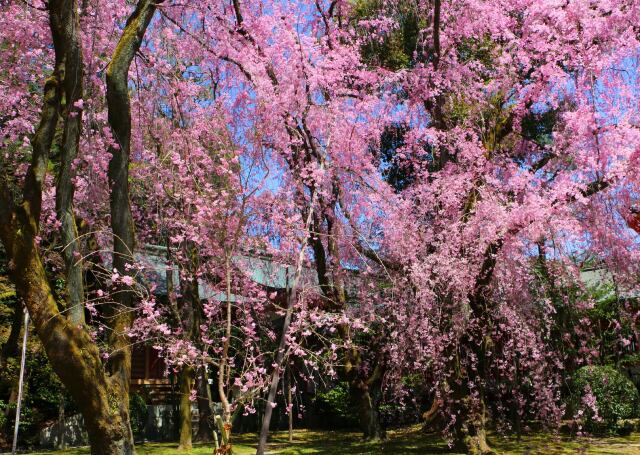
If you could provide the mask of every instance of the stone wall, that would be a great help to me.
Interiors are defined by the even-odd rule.
[[[58,420],[40,431],[39,438],[39,443],[41,447],[50,448],[57,448],[83,446],[88,445],[88,437],[84,427],[83,417],[79,414],[66,417],[62,426]],[[165,441],[176,440],[178,432],[177,419],[177,415],[175,407],[171,405],[147,405],[148,413],[145,429],[145,441]],[[195,410],[197,416],[197,407]]]
[[[79,413],[65,418],[63,424],[57,421],[41,430],[39,436],[39,442],[42,447],[50,447],[61,448],[88,445],[88,437],[84,427],[83,418]]]
[[[152,441],[163,441],[176,440],[178,433],[177,421],[178,417],[175,406],[171,405],[162,404],[160,405],[147,405],[148,413],[145,429],[145,440]]]

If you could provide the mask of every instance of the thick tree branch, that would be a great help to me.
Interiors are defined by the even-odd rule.
[[[366,258],[376,263],[381,264],[384,268],[392,271],[397,272],[402,270],[402,265],[396,262],[391,261],[382,257],[374,250],[368,247],[364,246],[359,242],[355,242],[354,247],[358,252],[360,254]]]
[[[109,149],[111,156],[108,171],[110,194],[111,225],[113,233],[113,266],[121,276],[132,275],[126,264],[133,262],[133,253],[135,249],[135,232],[129,196],[129,167],[131,128],[131,114],[128,83],[128,75],[131,62],[141,46],[144,35],[160,1],[152,0],[140,0],[127,20],[125,27],[106,70],[108,120],[112,130],[114,142]],[[133,438],[129,422],[128,398],[131,367],[131,349],[127,333],[133,322],[132,310],[135,294],[129,289],[122,286],[114,296],[115,304],[110,307],[109,312],[111,330],[109,342],[113,350],[108,366],[111,373],[111,383],[117,390],[123,402],[117,406],[120,417],[126,424],[126,439],[132,446]]]
[[[157,3],[153,0],[140,0],[127,21],[121,37],[116,47],[106,72],[108,118],[113,134],[114,141],[109,150],[112,156],[109,165],[108,174],[110,189],[111,226],[113,233],[113,266],[121,276],[130,275],[127,264],[133,262],[133,254],[135,247],[135,235],[129,195],[129,165],[131,126],[131,115],[128,84],[128,72],[133,58],[140,48],[145,32],[155,12]],[[125,332],[131,324],[131,312],[127,311],[133,304],[133,294],[126,289],[121,289],[114,298],[119,306],[112,315],[112,345],[116,350],[115,356],[111,358],[111,367],[120,377],[122,387],[128,390],[128,380],[130,373],[130,350]]]
[[[553,154],[555,153],[547,152],[536,162],[532,164],[531,169],[532,172],[535,173],[543,168],[557,155]]]
[[[56,190],[56,209],[58,218],[61,224],[61,233],[66,273],[65,283],[70,311],[69,316],[73,324],[84,324],[84,284],[82,267],[80,259],[80,247],[73,203],[74,194],[73,175],[73,163],[77,156],[79,147],[79,141],[82,125],[82,110],[77,103],[82,100],[83,92],[83,69],[82,52],[79,34],[80,26],[78,12],[73,0],[58,0],[59,5],[55,8],[61,16],[58,20],[62,24],[66,24],[61,31],[65,45],[64,79],[63,84],[65,106],[62,116],[64,122],[61,152],[61,161]]]
[[[589,183],[585,189],[581,190],[581,194],[585,197],[589,197],[594,195],[606,189],[610,186],[610,183],[605,180],[599,179],[590,183]]]
[[[33,218],[34,224],[33,229],[38,230],[42,203],[42,191],[49,160],[49,155],[57,123],[61,97],[61,75],[64,71],[63,64],[64,53],[59,30],[52,25],[52,33],[56,50],[56,60],[54,72],[45,82],[42,110],[39,123],[32,141],[32,155],[31,164],[25,176],[22,207]]]

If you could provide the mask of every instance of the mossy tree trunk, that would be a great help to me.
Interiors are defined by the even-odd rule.
[[[492,323],[490,315],[491,305],[490,286],[497,259],[498,254],[503,244],[503,238],[499,238],[487,247],[481,269],[476,277],[474,289],[468,296],[472,319],[465,335],[461,340],[458,354],[465,357],[466,365],[457,365],[458,374],[452,378],[449,385],[453,393],[454,407],[458,412],[458,419],[455,424],[455,431],[456,445],[471,455],[487,455],[495,453],[491,449],[487,441],[486,427],[487,417],[486,399],[489,365],[488,351],[492,350],[492,339],[488,334]],[[472,381],[475,386],[474,390],[470,390],[469,385]],[[472,373],[474,377],[467,377]]]
[[[75,220],[73,216],[71,162],[77,153],[80,130],[80,110],[73,101],[81,99],[82,60],[80,51],[78,5],[76,0],[50,0],[47,5],[55,53],[54,73],[45,81],[42,112],[32,142],[33,150],[20,201],[15,201],[5,170],[0,168],[0,236],[10,263],[9,273],[18,295],[26,305],[50,363],[83,415],[93,455],[126,455],[135,453],[129,420],[128,401],[131,356],[126,331],[131,325],[131,311],[110,310],[111,335],[109,342],[113,352],[106,366],[96,344],[82,323],[84,286],[76,264],[67,257],[67,308],[71,308],[71,318],[60,312],[44,266],[38,245],[42,196],[52,141],[62,112],[63,145],[61,173],[58,177],[58,213],[62,220],[64,241],[72,244],[71,251],[77,250]],[[122,275],[127,273],[125,266],[133,251],[134,235],[128,196],[128,157],[131,124],[127,85],[128,69],[158,2],[140,1],[128,20],[107,70],[107,97],[110,123],[120,148],[112,150],[109,174],[112,227],[114,234],[114,266]],[[117,294],[118,305],[133,306],[133,295],[126,288]],[[66,106],[60,106],[64,97]]]
[[[71,322],[77,325],[85,324],[84,311],[85,290],[78,233],[73,203],[75,188],[72,182],[74,177],[73,164],[79,152],[79,144],[82,127],[82,109],[77,108],[76,103],[83,99],[83,67],[82,50],[79,36],[80,24],[77,11],[60,10],[60,25],[67,28],[61,29],[65,43],[64,77],[62,81],[62,89],[64,102],[60,110],[62,121],[62,141],[60,145],[60,164],[56,187],[56,211],[60,226],[60,234],[63,248],[62,252],[65,265],[65,283],[67,311]],[[77,7],[73,2],[63,2],[62,8]]]
[[[487,440],[486,424],[487,418],[485,398],[482,391],[479,392],[479,396],[472,398],[470,392],[467,388],[464,379],[460,384],[454,383],[454,390],[453,397],[457,404],[458,418],[454,426],[455,445],[457,449],[465,452],[470,455],[490,455],[495,453],[490,447]]]
[[[179,408],[179,443],[178,450],[183,450],[187,451],[192,449],[192,427],[191,402],[190,397],[193,386],[194,378],[194,368],[188,365],[183,367],[178,375],[179,391],[180,395]]]
[[[198,263],[199,259],[195,245],[189,244],[185,248],[189,260],[183,274],[189,278],[181,282],[182,298],[173,303],[175,314],[186,338],[195,345],[201,345],[200,332],[201,316],[202,310],[199,298],[199,286],[197,277]],[[186,364],[181,367],[178,377],[180,398],[179,407],[179,450],[190,450],[192,447],[193,431],[191,411],[192,402],[191,395],[194,390],[198,392],[196,385],[196,368],[192,365]]]
[[[57,305],[36,246],[32,230],[25,228],[19,230],[11,229],[2,229],[2,241],[12,252],[14,264],[10,272],[20,294],[28,308],[40,339],[53,368],[71,395],[83,415],[90,440],[93,454],[133,454],[133,446],[129,438],[128,421],[124,419],[120,411],[121,389],[111,377],[105,374],[98,348],[86,330],[72,323],[58,311]],[[21,220],[25,215],[24,210],[18,209],[10,224],[19,224],[25,227]]]
[[[355,402],[358,411],[359,423],[364,439],[368,441],[377,441],[385,438],[385,433],[381,423],[379,408],[381,400],[381,393],[380,384],[376,382],[369,384],[365,381],[359,380],[351,382],[350,386],[352,398]]]

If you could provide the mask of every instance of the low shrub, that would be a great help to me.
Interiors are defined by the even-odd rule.
[[[584,427],[589,431],[599,433],[606,432],[610,433],[622,431],[619,422],[624,419],[629,419],[637,416],[640,403],[640,397],[634,384],[623,374],[611,366],[587,366],[578,370],[573,381],[573,393],[570,399],[570,408],[574,410],[575,416],[584,423]]]
[[[137,393],[134,392],[130,394],[130,422],[132,431],[135,439],[140,440],[144,438],[145,429],[148,413],[147,405],[144,397]]]
[[[352,402],[349,390],[349,385],[345,382],[338,382],[334,387],[326,391],[318,393],[315,400],[316,411],[321,420],[324,424],[334,428],[352,428],[357,426],[358,422],[358,418],[355,410],[356,408],[352,406]]]

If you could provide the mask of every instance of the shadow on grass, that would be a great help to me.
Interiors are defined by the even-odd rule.
[[[343,454],[348,455],[385,454],[446,454],[453,455],[443,440],[436,436],[426,436],[412,429],[398,430],[390,432],[387,440],[376,442],[364,442],[358,433],[335,431],[322,432],[303,430],[295,431],[293,443],[288,442],[286,433],[273,433],[268,447],[269,453],[281,455],[328,455]],[[245,443],[250,443],[252,435],[241,435],[235,440]]]
[[[419,455],[464,455],[458,452],[450,451],[445,441],[436,434],[426,434],[420,431],[419,425],[407,428],[390,431],[388,440],[378,442],[364,442],[358,433],[337,431],[325,431],[295,430],[294,441],[289,444],[287,432],[278,432],[271,435],[267,454],[274,455],[362,455],[368,454]],[[510,436],[505,437],[492,435],[489,442],[496,452],[502,455],[566,455],[570,454],[607,455],[640,455],[640,432],[627,437],[570,439],[551,434],[537,433],[521,437],[520,441]],[[178,455],[186,452],[177,452],[177,443],[146,443],[136,447],[138,455]],[[233,442],[235,455],[254,455],[256,450],[257,434],[247,434],[234,435]],[[41,454],[56,455],[85,455],[91,453],[87,447],[62,451],[37,452]],[[196,444],[189,455],[213,455],[213,446]]]

